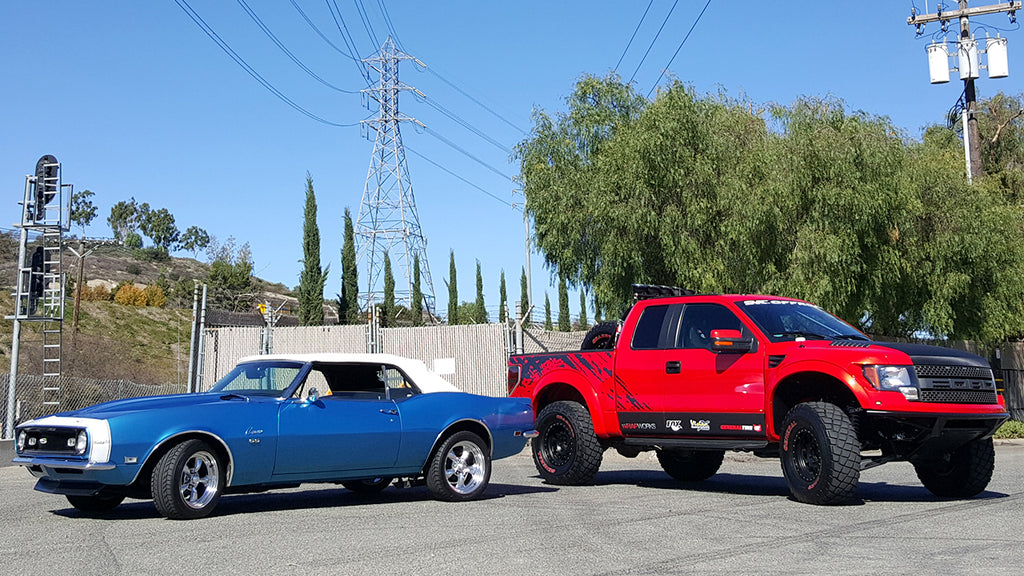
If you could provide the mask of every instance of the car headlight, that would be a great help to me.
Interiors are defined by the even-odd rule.
[[[75,441],[75,445],[74,447],[77,454],[81,455],[85,454],[88,446],[88,436],[86,430],[80,430]]]
[[[26,432],[23,430],[18,433],[17,440],[16,451],[20,453],[24,450],[26,441]]]
[[[917,375],[912,366],[887,366],[869,365],[862,368],[865,377],[875,389],[882,391],[900,391],[907,400],[919,400]]]

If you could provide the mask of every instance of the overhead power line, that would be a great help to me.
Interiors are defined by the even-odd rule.
[[[629,81],[632,82],[640,68],[643,64],[665,26],[669,18],[673,12],[679,0],[675,0],[672,6],[651,42],[647,50],[631,76]]]
[[[490,164],[484,161],[428,127],[423,130],[428,134],[441,141],[450,147],[478,163],[492,172],[510,181],[514,180],[512,178]]]
[[[350,123],[338,123],[327,120],[313,113],[296,103],[285,95],[264,78],[254,69],[223,40],[188,3],[187,0],[175,0],[176,4],[189,16],[198,27],[241,67],[258,82],[279,99],[297,111],[314,120],[330,126],[341,127],[351,127],[360,125],[360,122]]]
[[[350,94],[356,94],[360,91],[343,89],[325,80],[314,72],[303,63],[289,50],[283,44],[262,21],[244,0],[237,0],[238,3],[249,16],[257,25],[275,44],[284,53],[298,66],[310,76],[322,84],[337,91]]]
[[[650,0],[650,1],[627,44],[613,70],[618,70],[619,66],[620,66],[622,61],[633,41],[652,5],[654,0]]]
[[[363,24],[364,29],[375,49],[380,49],[381,44],[374,31],[364,6],[363,5],[362,0],[352,0]]]
[[[434,161],[406,145],[405,149],[441,170],[458,179],[488,196],[514,209],[516,207],[506,200],[492,193],[451,170]]]
[[[335,0],[325,0],[338,29],[360,72],[366,81],[368,87],[371,83],[368,72],[363,64],[359,51],[356,49],[356,45],[348,30],[347,25]]]
[[[432,107],[440,112],[444,115],[467,129],[494,146],[508,154],[512,153],[511,149],[495,139],[491,137],[440,104],[428,97],[424,101]]]
[[[319,29],[302,9],[295,0],[289,0],[292,5],[298,12],[313,31],[326,43],[339,53],[349,58],[358,62],[357,58],[348,52],[340,48],[328,39],[324,33]]]
[[[683,46],[686,42],[706,11],[712,0],[708,0],[704,7],[677,48],[672,57],[666,65],[661,71],[658,78],[646,96],[649,98],[658,84],[664,76],[665,72],[671,65]]]
[[[427,71],[452,88],[511,127],[515,129],[524,135],[529,133],[500,114],[466,92],[431,68],[427,67]]]

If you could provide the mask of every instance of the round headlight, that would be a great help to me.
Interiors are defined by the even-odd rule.
[[[23,451],[25,447],[26,437],[26,433],[23,429],[18,435],[17,440],[17,451],[19,452]]]
[[[86,432],[87,431],[83,430],[78,433],[76,442],[75,447],[75,451],[79,454],[84,454],[86,450],[88,443],[88,437]]]

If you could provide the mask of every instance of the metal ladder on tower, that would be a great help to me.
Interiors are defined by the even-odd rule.
[[[64,280],[62,260],[61,232],[59,225],[45,229],[43,236],[42,294],[41,309],[42,314],[43,364],[44,383],[43,388],[43,405],[53,409],[59,408],[61,401],[61,382],[62,332],[64,313]]]

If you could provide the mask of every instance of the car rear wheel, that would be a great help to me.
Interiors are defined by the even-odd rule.
[[[151,480],[151,490],[157,510],[166,517],[172,519],[191,519],[204,517],[210,514],[217,504],[222,493],[225,481],[221,461],[215,450],[202,440],[195,439],[182,442],[176,445],[160,458],[153,472]]]
[[[788,414],[784,422],[780,450],[781,463],[787,483],[794,498],[799,501],[812,504],[824,505],[845,503],[853,497],[859,480],[860,464],[860,446],[856,432],[848,416],[838,407],[833,404],[824,402],[809,402],[796,405]]]
[[[487,487],[491,472],[491,458],[487,446],[478,435],[467,431],[462,431],[451,435],[442,444],[434,456],[429,467],[426,479],[427,486],[437,499],[449,501],[462,501],[476,499]]]
[[[354,492],[365,494],[375,494],[381,492],[390,485],[393,480],[391,477],[378,477],[376,478],[364,479],[352,481],[345,481],[341,483],[345,488]]]
[[[122,495],[109,496],[111,495],[94,495],[90,496],[68,495],[66,497],[69,503],[76,509],[82,512],[89,513],[99,513],[111,511],[123,502],[126,496]]]
[[[981,440],[975,440],[936,460],[916,461],[913,464],[918,477],[926,488],[935,495],[944,498],[970,498],[984,491],[991,479],[994,469],[995,452],[992,438]]]

